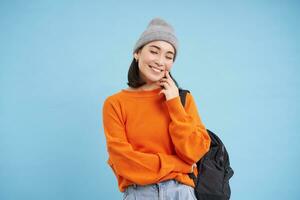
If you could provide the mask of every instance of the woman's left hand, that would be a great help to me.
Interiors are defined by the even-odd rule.
[[[160,92],[159,94],[164,93],[166,100],[169,100],[178,96],[179,96],[179,92],[177,87],[175,83],[171,77],[170,78],[169,71],[166,71],[166,77],[159,80],[159,85],[164,87]]]

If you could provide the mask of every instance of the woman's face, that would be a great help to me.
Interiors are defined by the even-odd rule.
[[[154,41],[147,44],[140,50],[136,53],[134,55],[135,59],[138,59],[138,63],[140,74],[143,80],[147,83],[152,83],[158,81],[165,76],[165,70],[170,71],[171,67],[172,67],[175,53],[175,51],[172,45],[167,42],[163,41]]]

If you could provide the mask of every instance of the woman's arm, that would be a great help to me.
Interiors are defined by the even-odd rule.
[[[187,92],[186,99],[186,104],[184,108],[182,105],[179,96],[166,101],[165,103],[167,106],[171,120],[172,120],[169,126],[169,132],[175,147],[175,150],[177,154],[181,159],[190,164],[196,163],[209,149],[210,145],[210,138],[207,132],[205,127],[201,121],[195,102],[191,94]]]
[[[125,178],[132,182],[143,185],[148,184],[155,183],[168,174],[173,171],[177,172],[188,173],[191,171],[192,165],[187,163],[182,160],[176,155],[169,155],[160,153],[154,154],[139,152],[134,150],[131,145],[127,140],[125,129],[124,122],[122,118],[120,106],[115,101],[108,99],[104,102],[103,109],[103,122],[109,156],[109,163],[113,169],[116,174]]]

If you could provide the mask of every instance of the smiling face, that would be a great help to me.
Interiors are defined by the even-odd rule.
[[[159,80],[165,76],[165,71],[168,70],[169,72],[172,67],[175,54],[175,51],[172,45],[167,42],[163,41],[154,41],[147,44],[140,50],[136,53],[134,53],[134,57],[138,60],[138,64],[141,78],[147,83],[145,84],[151,84],[158,81]]]

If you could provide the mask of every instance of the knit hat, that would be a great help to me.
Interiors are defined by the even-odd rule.
[[[142,34],[136,43],[133,50],[134,53],[141,47],[146,44],[150,42],[160,40],[165,41],[169,43],[174,47],[175,51],[175,55],[177,54],[178,50],[178,41],[175,35],[175,32],[172,26],[162,19],[157,17],[157,18],[152,19],[147,27],[147,28]]]

